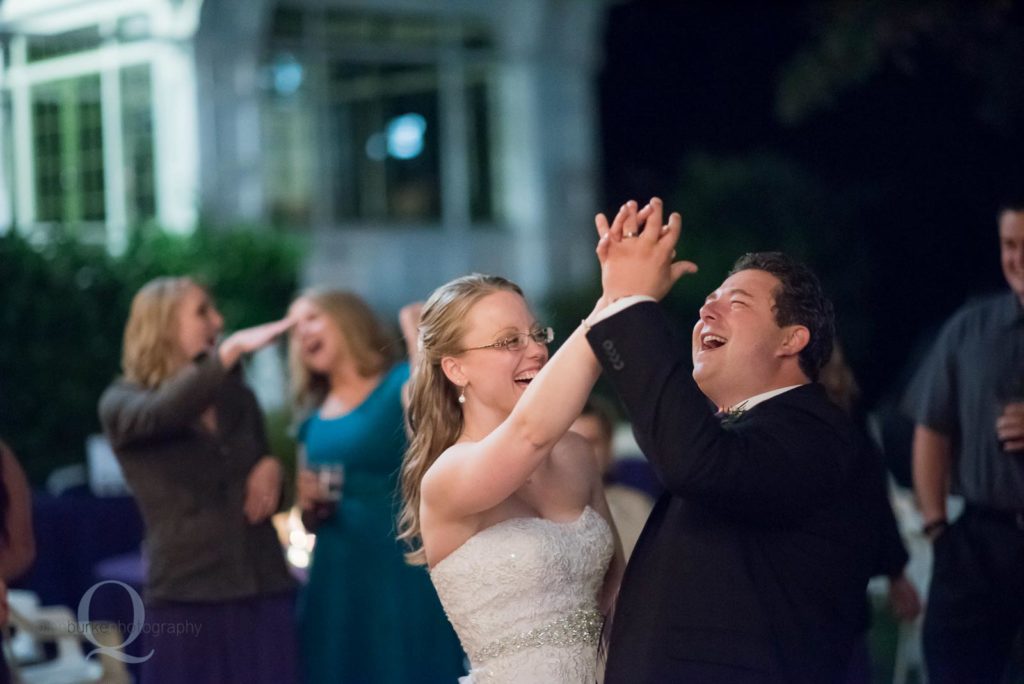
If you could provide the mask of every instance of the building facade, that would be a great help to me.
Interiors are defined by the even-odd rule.
[[[211,225],[254,224],[306,234],[310,247],[304,280],[354,290],[385,312],[425,295],[442,282],[469,271],[499,273],[519,281],[534,299],[587,282],[594,272],[592,216],[597,209],[596,80],[605,7],[593,0],[7,0],[0,5],[3,45],[0,84],[0,229],[45,236],[48,226],[68,226],[118,252],[134,227],[150,220],[171,231],[192,231],[200,220]]]

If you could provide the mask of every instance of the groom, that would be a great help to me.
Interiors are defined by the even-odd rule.
[[[612,626],[606,684],[659,683],[833,682],[842,678],[856,634],[865,627],[864,595],[877,533],[871,529],[871,498],[881,474],[856,452],[852,425],[814,381],[833,348],[833,311],[812,271],[781,253],[748,254],[740,259],[727,279],[706,299],[692,334],[692,375],[683,346],[674,337],[659,303],[679,276],[697,267],[688,262],[672,262],[681,219],[675,213],[663,228],[661,202],[655,198],[642,212],[630,201],[611,224],[598,216],[603,296],[611,305],[587,321],[589,342],[626,407],[638,442],[666,490],[649,518],[624,576]],[[726,410],[722,419],[711,406]]]

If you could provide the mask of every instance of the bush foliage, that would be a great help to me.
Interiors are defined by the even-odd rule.
[[[132,296],[147,280],[164,275],[192,275],[210,288],[230,330],[282,316],[297,287],[302,248],[294,239],[263,228],[241,226],[223,231],[201,227],[188,236],[170,234],[155,228],[139,230],[124,254],[114,258],[104,249],[64,235],[37,246],[14,230],[0,237],[0,412],[0,434],[15,448],[33,484],[40,484],[54,468],[84,460],[85,437],[100,430],[95,406],[102,391],[119,374],[122,332]]]

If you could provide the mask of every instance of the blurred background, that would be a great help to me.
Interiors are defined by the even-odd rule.
[[[593,214],[657,194],[685,217],[682,255],[700,263],[701,273],[677,286],[667,303],[685,329],[695,320],[697,307],[742,251],[779,248],[803,257],[818,271],[838,308],[840,334],[869,408],[891,404],[937,326],[967,297],[1002,287],[996,228],[996,202],[1021,190],[1024,134],[1024,13],[1019,2],[793,2],[787,3],[549,0],[1,0],[0,25],[0,432],[15,449],[36,487],[64,466],[84,468],[88,436],[99,431],[95,400],[119,369],[120,337],[132,293],[155,274],[194,273],[211,286],[232,329],[278,316],[299,288],[318,283],[355,290],[386,316],[454,276],[477,270],[516,279],[561,333],[573,327],[600,290],[593,250]],[[272,354],[251,367],[282,457],[290,450],[278,359]]]

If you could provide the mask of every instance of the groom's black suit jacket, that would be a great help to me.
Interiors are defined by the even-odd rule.
[[[626,570],[613,619],[605,683],[830,682],[841,679],[855,636],[865,628],[864,591],[878,550],[880,467],[857,448],[852,424],[816,384],[803,385],[757,405],[734,420],[720,421],[692,379],[688,344],[674,337],[658,304],[638,303],[594,325],[587,336],[628,412],[639,445],[666,489],[650,516]]]

